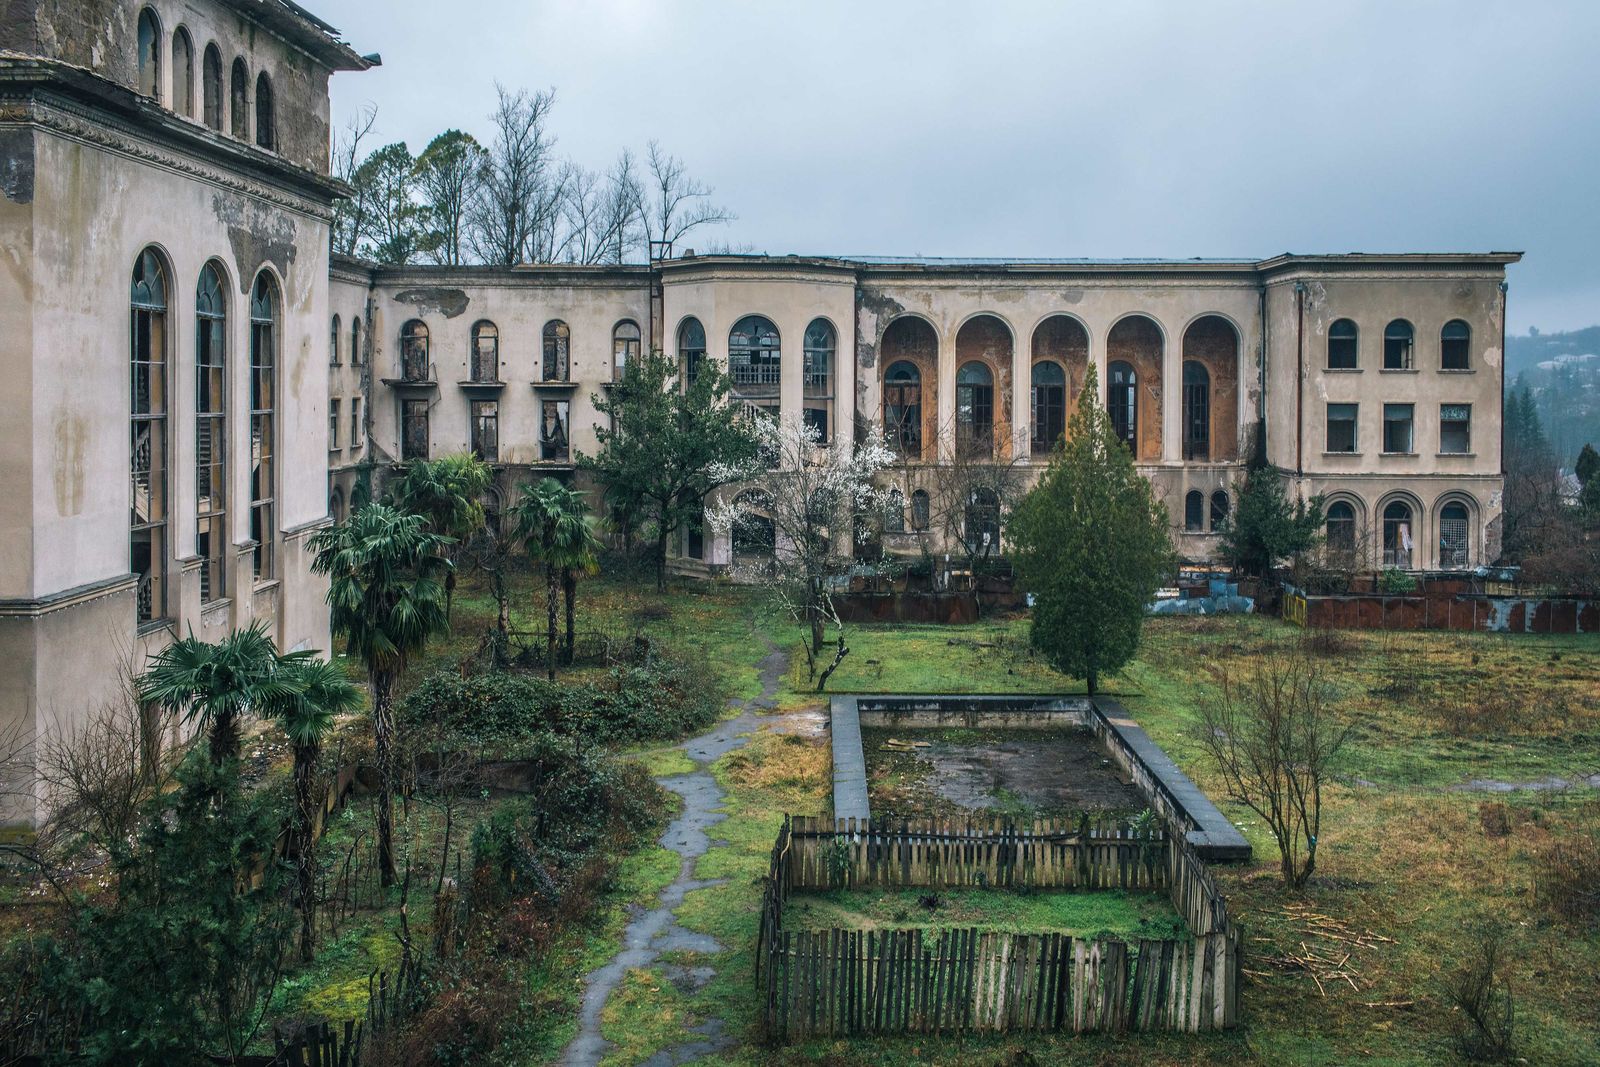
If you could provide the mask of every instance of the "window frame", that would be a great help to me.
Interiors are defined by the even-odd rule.
[[[768,317],[757,314],[741,316],[730,328],[728,338],[728,368],[735,392],[744,395],[766,395],[779,389],[782,372],[782,336],[775,323]],[[735,337],[748,339],[736,343]]]
[[[196,61],[193,39],[184,26],[180,24],[173,32],[169,45],[172,73],[172,109],[181,116],[194,120],[197,100],[195,90]],[[184,53],[180,61],[180,50]]]
[[[1383,338],[1383,357],[1382,370],[1392,372],[1416,371],[1415,358],[1415,341],[1416,333],[1414,325],[1408,319],[1398,318],[1389,322],[1385,328]],[[1403,328],[1403,334],[1397,328]]]
[[[231,136],[242,141],[250,141],[250,129],[249,72],[243,56],[236,56],[230,68],[228,79],[228,129]]]
[[[491,384],[500,382],[499,370],[500,362],[499,333],[497,325],[491,320],[483,319],[474,323],[471,330],[469,378],[473,383]],[[489,351],[485,353],[485,341],[490,342]],[[486,361],[488,365],[488,373],[484,374]]]
[[[136,22],[136,72],[138,93],[163,104],[163,47],[165,34],[158,14],[150,6],[142,6],[139,11]]]
[[[1064,438],[1067,421],[1067,372],[1062,363],[1053,358],[1035,360],[1030,370],[1030,395],[1032,419],[1030,426],[1030,450],[1033,455],[1047,455],[1053,451],[1057,442]],[[1061,376],[1059,380],[1041,380],[1040,371],[1049,368]]]
[[[1204,363],[1197,360],[1184,360],[1181,369],[1182,393],[1182,457],[1187,462],[1209,462],[1211,458],[1211,375]]]
[[[1350,318],[1345,317],[1334,320],[1330,325],[1328,336],[1325,369],[1335,371],[1352,371],[1360,369],[1359,348],[1359,326]],[[1340,327],[1348,327],[1347,335]],[[1336,361],[1336,351],[1341,355]]]
[[[1139,421],[1137,372],[1132,363],[1124,360],[1114,360],[1107,365],[1107,382],[1106,403],[1114,431],[1119,440],[1137,456],[1138,425]]]
[[[560,319],[551,319],[545,323],[541,331],[541,382],[571,383],[571,330],[567,323]],[[551,374],[553,368],[557,373]]]
[[[431,365],[431,331],[426,322],[418,317],[406,321],[402,326],[400,336],[400,377],[403,382],[423,382],[432,380]]]
[[[1382,411],[1383,423],[1382,454],[1393,456],[1413,456],[1417,454],[1416,447],[1415,404],[1410,402],[1384,402]],[[1403,421],[1406,427],[1406,447],[1403,451],[1391,448],[1392,441],[1390,427]],[[1392,417],[1391,412],[1397,413],[1403,409],[1405,413],[1404,420]]]
[[[678,355],[680,371],[686,384],[692,384],[697,380],[700,368],[707,355],[706,333],[703,325],[696,316],[688,316],[681,322],[677,333]],[[699,333],[697,339],[691,331]]]
[[[1205,504],[1205,495],[1200,489],[1190,489],[1185,496],[1184,527],[1185,534],[1199,534],[1204,532]]]
[[[611,380],[615,382],[623,380],[628,365],[637,361],[642,355],[642,333],[637,322],[631,319],[622,319],[614,325],[612,333],[612,349]]]
[[[400,401],[400,427],[401,463],[426,462],[431,456],[431,404],[427,398],[402,397]]]
[[[251,529],[254,542],[253,575],[258,584],[277,580],[276,553],[277,536],[276,507],[279,467],[277,445],[277,413],[280,329],[279,322],[282,304],[275,278],[263,269],[253,282],[250,308],[251,430],[253,469],[251,489]]]
[[[254,123],[253,140],[257,147],[274,152],[278,151],[278,141],[276,134],[275,92],[269,73],[263,70],[257,73],[253,106]]]
[[[1325,453],[1332,455],[1356,455],[1360,453],[1360,406],[1359,402],[1327,402],[1325,410]],[[1337,448],[1334,436],[1335,426],[1347,422],[1349,426],[1349,448]],[[1348,409],[1349,415],[1348,419],[1334,417],[1337,409]]]
[[[1473,370],[1471,354],[1472,330],[1470,324],[1463,319],[1458,318],[1447,321],[1440,329],[1440,370],[1450,372],[1469,372]],[[1460,336],[1450,336],[1454,327],[1459,327]]]
[[[228,414],[230,391],[227,354],[228,338],[227,314],[229,289],[225,273],[212,263],[204,265],[197,286],[195,363],[196,381],[195,412],[196,522],[196,553],[201,557],[200,598],[203,605],[227,599],[229,583],[227,559],[228,533]],[[208,293],[206,283],[208,273],[215,285],[215,294]],[[206,396],[213,395],[215,403],[208,408]],[[208,383],[208,370],[213,380]]]
[[[498,399],[474,399],[469,402],[470,451],[481,462],[495,464],[500,463]]]
[[[226,106],[227,96],[225,91],[227,77],[221,52],[216,43],[212,40],[202,51],[200,78],[201,82],[200,103],[202,124],[217,132],[223,132],[227,124]]]
[[[886,442],[903,459],[921,460],[923,452],[922,370],[912,360],[898,359],[885,368],[882,390],[883,415]],[[891,377],[902,367],[909,371],[910,377]]]
[[[971,359],[957,367],[955,381],[956,425],[955,443],[958,454],[964,457],[994,457],[996,444],[995,423],[995,374],[984,360]],[[970,371],[981,372],[984,380],[961,380]]]
[[[1472,456],[1472,405],[1468,403],[1441,403],[1439,410],[1439,434],[1438,451],[1439,455]],[[1462,448],[1457,449],[1447,447],[1447,426],[1458,426],[1463,438]],[[1464,417],[1446,418],[1453,408],[1465,411]]]
[[[130,391],[129,420],[129,563],[138,580],[135,590],[135,615],[140,629],[159,626],[169,619],[170,493],[170,408],[173,347],[170,334],[171,295],[170,276],[164,257],[153,247],[146,247],[135,259],[129,298],[130,325],[129,344]],[[142,516],[139,509],[141,473],[145,506]],[[142,544],[146,567],[136,566]]]

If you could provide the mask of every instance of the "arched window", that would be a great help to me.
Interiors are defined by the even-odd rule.
[[[203,120],[208,127],[220,131],[223,127],[223,70],[221,53],[215,43],[209,43],[204,51],[202,66],[202,98]]]
[[[1210,424],[1211,420],[1210,375],[1205,366],[1197,361],[1185,361],[1183,365],[1183,452],[1185,460],[1210,461]]]
[[[403,324],[401,335],[401,377],[407,381],[429,381],[430,347],[430,330],[422,320],[412,319]]]
[[[966,363],[959,368],[956,378],[956,444],[962,456],[992,456],[994,444],[993,437],[994,406],[992,373],[985,364],[976,361]]]
[[[226,290],[220,274],[211,263],[202,269],[197,289],[196,322],[196,487],[197,553],[201,559],[200,592],[202,604],[227,596],[227,460]]]
[[[1343,370],[1356,369],[1358,365],[1358,330],[1356,324],[1348,318],[1341,318],[1332,323],[1329,329],[1327,355],[1327,365],[1328,369]]]
[[[184,27],[179,27],[172,36],[172,90],[174,110],[186,117],[195,118],[194,51],[191,39]]]
[[[247,67],[242,57],[237,57],[232,65],[230,81],[230,130],[234,137],[243,140],[248,138],[248,117],[247,110],[248,78]]]
[[[168,293],[166,271],[155,251],[146,249],[135,262],[131,287],[131,438],[130,442],[131,506],[130,570],[139,577],[136,592],[137,619],[141,624],[166,617],[167,527],[167,463],[168,367],[169,353],[167,335]]]
[[[328,507],[329,515],[336,524],[344,521],[343,498],[340,490],[336,489],[330,494]]]
[[[834,327],[825,319],[815,319],[808,327],[804,336],[804,385],[807,395],[827,395],[830,387],[836,342]]]
[[[543,361],[542,372],[542,380],[549,382],[565,382],[570,380],[570,330],[565,322],[553,319],[544,326],[542,336]]]
[[[1386,327],[1384,337],[1384,362],[1383,366],[1385,370],[1409,370],[1413,368],[1414,328],[1407,320],[1398,319],[1393,321]]]
[[[1346,560],[1356,552],[1356,517],[1354,508],[1349,502],[1336,501],[1329,505],[1326,514],[1326,542],[1329,552],[1337,558]]]
[[[686,383],[692,383],[697,379],[700,367],[706,356],[706,337],[704,328],[697,318],[690,317],[681,324],[678,333],[678,352],[681,372]]]
[[[142,95],[159,100],[161,96],[161,73],[160,68],[162,33],[155,13],[149,8],[143,8],[139,15],[137,25],[138,90]]]
[[[1108,371],[1107,404],[1114,432],[1118,439],[1134,450],[1138,431],[1136,378],[1133,366],[1126,362],[1118,361],[1110,364]]]
[[[886,370],[884,382],[884,429],[887,442],[902,458],[920,459],[922,451],[922,422],[921,375],[916,365],[908,361],[897,361]]]
[[[1228,518],[1230,507],[1230,501],[1227,493],[1221,489],[1211,493],[1210,504],[1210,531],[1219,533]]]
[[[918,489],[913,492],[911,500],[911,519],[913,528],[920,531],[928,530],[931,520],[931,499],[929,493],[922,489]]]
[[[613,338],[612,381],[619,381],[623,379],[628,366],[639,358],[641,347],[641,335],[639,326],[630,320],[625,320],[614,326]]]
[[[977,487],[969,495],[964,516],[964,538],[970,554],[986,556],[998,553],[1000,544],[1000,505],[998,496],[994,490],[986,487]]]
[[[895,534],[904,533],[906,528],[905,505],[905,499],[899,487],[891,487],[884,499],[883,512],[883,529],[885,533],[891,533]]]
[[[1032,427],[1031,450],[1036,456],[1049,453],[1064,434],[1066,423],[1066,373],[1061,364],[1051,360],[1034,363],[1032,370]]]
[[[336,314],[332,317],[330,333],[330,365],[337,367],[340,363],[341,323],[340,316]]]
[[[1464,569],[1470,567],[1470,515],[1466,505],[1458,501],[1452,501],[1441,508],[1439,523],[1439,566],[1444,569]]]
[[[733,326],[729,336],[729,371],[734,387],[745,396],[775,393],[780,380],[781,366],[781,349],[779,333],[771,321],[761,316],[752,315],[741,319]]]
[[[472,329],[472,347],[471,380],[477,382],[495,382],[499,380],[498,373],[499,365],[498,328],[493,322],[483,320],[475,324]]]
[[[352,366],[362,365],[365,361],[362,346],[362,323],[359,317],[352,318],[350,349],[350,362]]]
[[[1441,332],[1441,368],[1447,370],[1470,370],[1471,328],[1465,321],[1457,319],[1446,323]]]
[[[1199,533],[1204,531],[1204,494],[1199,490],[1190,490],[1185,496],[1185,531],[1191,533]]]
[[[252,470],[251,499],[251,537],[255,541],[254,572],[257,579],[263,581],[275,577],[276,424],[276,353],[279,302],[275,284],[269,274],[264,271],[258,275],[253,287],[250,309],[250,382]]]
[[[261,72],[257,77],[255,102],[256,116],[255,141],[258,146],[271,150],[276,148],[275,129],[274,100],[271,82],[266,72]]]
[[[1394,501],[1387,505],[1383,513],[1383,565],[1409,570],[1412,566],[1413,544],[1413,520],[1411,507],[1403,501]]]

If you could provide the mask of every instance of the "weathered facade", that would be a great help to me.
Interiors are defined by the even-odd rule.
[[[233,628],[264,620],[282,648],[329,647],[325,586],[309,573],[306,541],[327,519],[323,438],[331,206],[341,187],[328,177],[328,77],[370,65],[293,4],[247,0],[20,0],[0,15],[0,239],[7,269],[0,273],[0,361],[9,409],[0,433],[0,731],[68,732],[102,704],[119,700],[122,664],[137,665],[180,633],[215,638]]]

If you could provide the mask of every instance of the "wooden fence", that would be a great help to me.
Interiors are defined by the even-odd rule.
[[[1203,1031],[1232,1028],[1237,1022],[1241,938],[1207,869],[1186,843],[1112,827],[1041,822],[1025,827],[990,821],[919,824],[787,818],[772,851],[757,938],[756,978],[766,1030],[781,1040],[857,1033],[992,1031]],[[1014,934],[965,929],[926,931],[920,929],[784,931],[782,913],[792,891],[914,886],[1012,888],[1165,890],[1195,936],[1169,940],[1086,940],[1059,933]]]

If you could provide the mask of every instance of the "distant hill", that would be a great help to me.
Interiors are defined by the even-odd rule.
[[[1544,430],[1562,466],[1570,470],[1584,443],[1594,443],[1600,448],[1600,325],[1570,332],[1507,337],[1506,372],[1508,391],[1526,384],[1533,390]]]
[[[1506,381],[1513,380],[1522,372],[1536,367],[1539,363],[1553,360],[1560,355],[1600,354],[1600,324],[1572,332],[1538,333],[1507,337],[1506,368]]]

